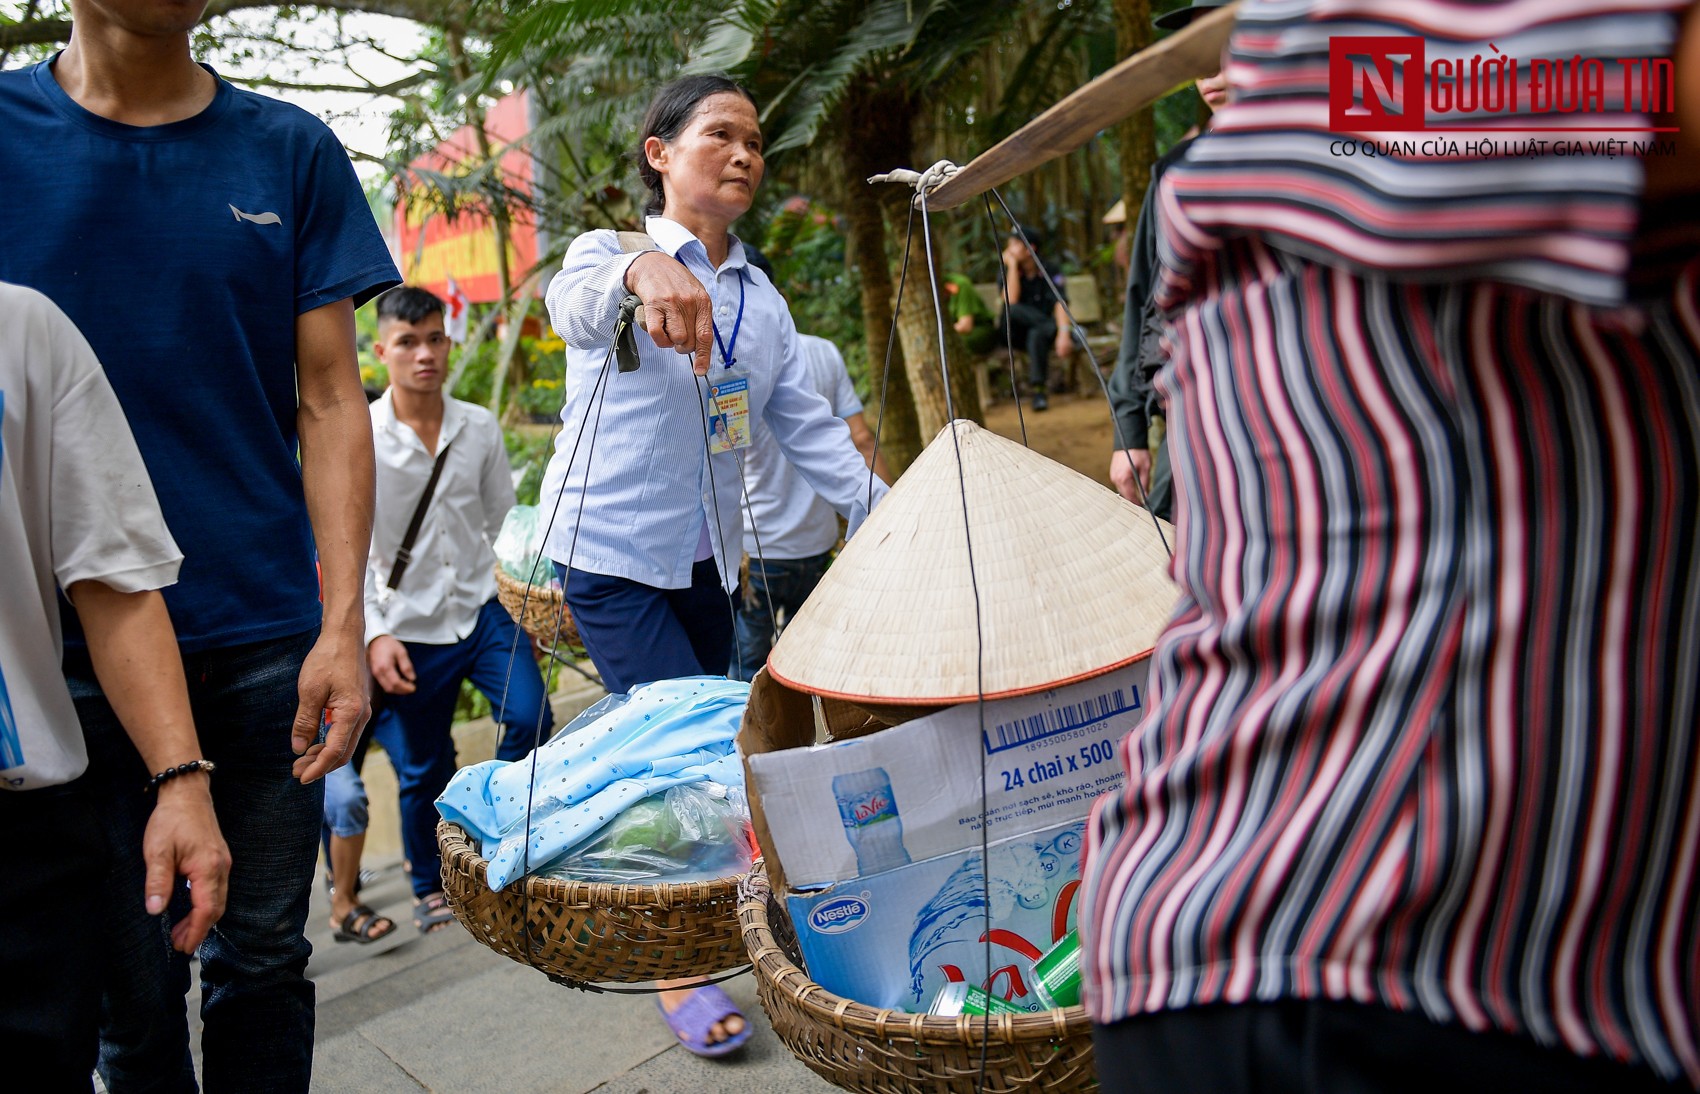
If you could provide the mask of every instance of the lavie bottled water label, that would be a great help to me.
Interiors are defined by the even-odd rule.
[[[902,822],[895,802],[890,779],[884,768],[871,769],[837,776],[832,779],[832,789],[845,835],[856,856],[858,876],[865,876],[910,864],[911,859],[903,843]]]
[[[867,1004],[914,1012],[927,1011],[946,984],[968,983],[1021,1011],[1047,1009],[1037,992],[1034,962],[1074,927],[1084,822],[1079,821],[1002,841],[989,849],[990,871],[984,869],[978,847],[839,884],[821,893],[791,893],[787,902],[810,977],[832,993]]]
[[[1117,746],[1143,715],[1147,659],[1116,672],[1039,694],[986,703],[983,718],[973,702],[865,736],[810,748],[793,748],[750,756],[749,768],[787,884],[796,891],[877,875],[981,846],[983,779],[985,840],[991,844],[1082,819],[1099,796],[1122,787],[1124,774]]]

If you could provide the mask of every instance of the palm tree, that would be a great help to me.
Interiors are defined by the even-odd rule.
[[[924,258],[915,246],[887,375],[884,364],[893,329],[897,245],[909,221],[908,194],[896,187],[870,188],[864,179],[895,167],[923,167],[932,159],[923,150],[943,142],[963,161],[999,135],[1051,100],[1046,93],[1059,79],[1076,84],[1082,52],[1069,44],[1084,31],[1103,30],[1102,0],[1076,0],[1044,14],[1014,0],[734,0],[729,7],[669,0],[570,0],[528,5],[511,0],[512,20],[499,35],[485,69],[486,80],[509,78],[535,86],[544,72],[556,88],[566,83],[596,90],[554,124],[572,128],[620,115],[635,120],[640,101],[656,83],[686,72],[725,71],[751,87],[762,105],[771,169],[782,172],[807,164],[809,176],[829,180],[827,198],[846,214],[850,260],[859,269],[870,384],[876,400],[884,390],[882,445],[894,466],[901,468],[947,419],[947,397],[958,417],[981,417],[967,356],[948,327],[943,369]],[[945,131],[957,114],[941,104],[989,92],[999,109],[975,130]],[[1012,60],[989,69],[1016,81],[1009,87],[970,86],[991,52],[1013,51]],[[957,220],[945,233],[959,235],[968,227],[984,242],[984,226]]]
[[[808,149],[834,169],[849,228],[851,254],[860,267],[871,386],[889,385],[881,442],[902,465],[947,421],[947,395],[957,417],[982,417],[964,350],[947,327],[946,368],[942,369],[925,262],[917,245],[898,325],[892,376],[884,375],[884,350],[891,338],[894,295],[888,238],[908,222],[909,193],[899,188],[871,189],[864,179],[896,167],[920,167],[917,125],[932,115],[928,101],[960,79],[967,65],[1021,10],[1015,0],[817,0],[741,0],[712,24],[690,68],[730,70],[759,92],[773,155]]]

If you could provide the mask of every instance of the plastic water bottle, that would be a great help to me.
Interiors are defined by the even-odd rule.
[[[901,819],[894,798],[889,777],[883,767],[833,777],[832,787],[846,836],[856,855],[859,876],[867,876],[908,865],[912,861],[903,843]]]

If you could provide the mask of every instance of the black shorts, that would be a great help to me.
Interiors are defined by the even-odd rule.
[[[1479,1033],[1378,1006],[1328,1001],[1285,1000],[1271,1003],[1209,1005],[1136,1017],[1093,1029],[1097,1071],[1105,1094],[1430,1094],[1666,1094],[1690,1088],[1661,1080],[1650,1070],[1540,1046],[1528,1038],[1495,1032]]]

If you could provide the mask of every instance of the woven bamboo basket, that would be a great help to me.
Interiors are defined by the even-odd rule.
[[[492,893],[486,879],[486,863],[466,831],[444,820],[438,827],[444,890],[455,916],[480,943],[521,963],[576,985],[638,982],[712,974],[738,967],[746,962],[736,911],[741,875],[708,882],[678,884],[622,885],[530,877]]]
[[[528,585],[506,573],[498,564],[495,570],[499,601],[519,625],[532,637],[545,645],[578,647],[582,644],[570,613],[565,606],[561,590],[537,584]]]
[[[747,884],[737,911],[757,982],[758,997],[781,1041],[810,1069],[841,1088],[872,1094],[927,1091],[996,1094],[1097,1091],[1098,1085],[1092,1054],[1089,1019],[1081,1006],[1021,1016],[995,1015],[983,1032],[984,1017],[965,1015],[949,1018],[904,1013],[865,1005],[836,996],[812,981],[800,966],[791,922],[771,893],[764,868],[758,863]],[[981,1066],[982,1040],[985,1044],[985,1065]]]

